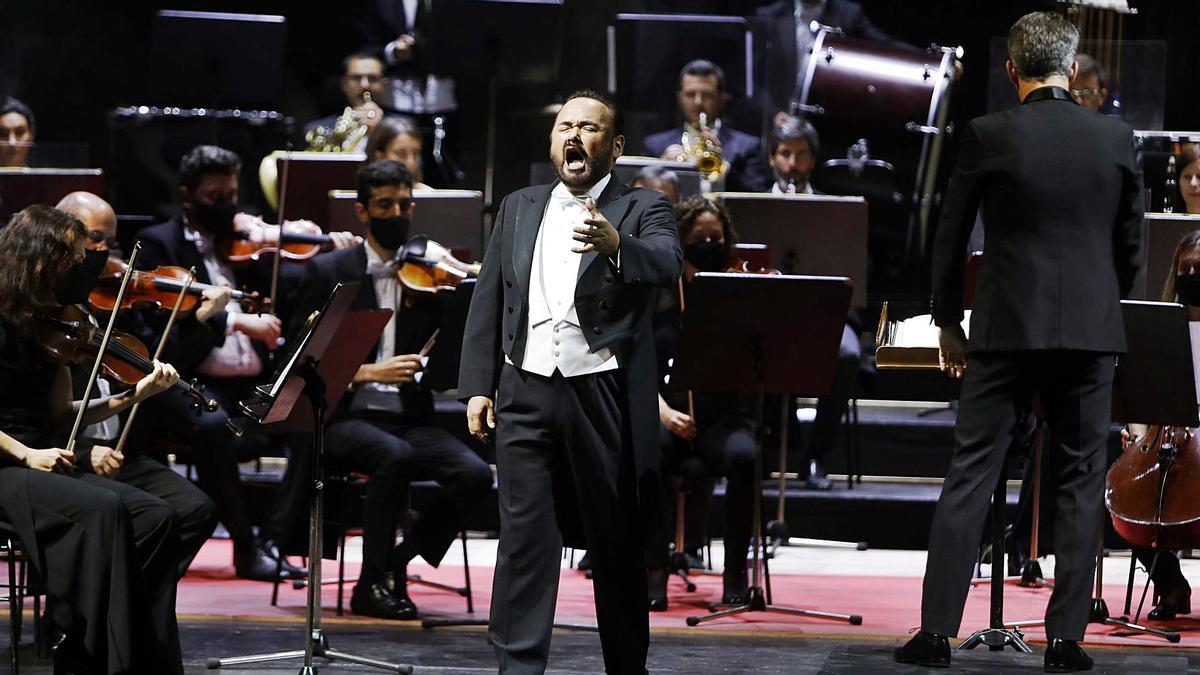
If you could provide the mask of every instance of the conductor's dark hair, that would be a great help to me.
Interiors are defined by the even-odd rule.
[[[678,79],[677,86],[677,90],[682,90],[683,80],[684,76],[695,76],[699,77],[712,76],[716,77],[718,87],[718,91],[722,93],[726,91],[726,81],[723,69],[711,61],[703,59],[697,59],[686,64],[681,70]]]
[[[22,115],[25,119],[31,131],[36,131],[36,122],[32,108],[22,101],[13,97],[6,97],[0,104],[0,117],[12,113],[16,113]]]
[[[814,126],[806,120],[795,117],[788,117],[779,124],[774,126],[768,136],[768,154],[773,155],[781,143],[795,141],[803,139],[808,142],[811,154],[816,158],[819,154],[819,136]]]
[[[209,145],[198,145],[182,157],[180,165],[179,184],[193,191],[200,183],[205,175],[212,174],[218,174],[227,176],[239,174],[241,169],[241,159],[236,153],[217,146]]]
[[[411,190],[413,186],[413,178],[411,173],[403,163],[393,160],[383,159],[369,163],[358,171],[356,180],[357,192],[357,202],[367,207],[375,189],[381,187],[388,186],[407,187]]]
[[[564,104],[574,99],[581,98],[586,98],[598,101],[603,104],[610,110],[612,118],[612,126],[613,136],[624,135],[623,127],[624,121],[623,116],[614,99],[607,94],[593,89],[581,89],[573,92],[564,99]]]
[[[1031,12],[1018,19],[1010,29],[1007,40],[1007,52],[1019,77],[1027,81],[1043,81],[1052,76],[1068,76],[1077,51],[1079,36],[1079,30],[1063,17],[1053,12]]]

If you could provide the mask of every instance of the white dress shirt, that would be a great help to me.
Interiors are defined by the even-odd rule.
[[[618,369],[617,357],[607,347],[592,354],[580,325],[575,306],[575,292],[581,256],[571,249],[582,245],[573,239],[574,229],[590,216],[586,206],[587,198],[597,200],[611,179],[611,173],[593,186],[586,195],[576,197],[560,182],[553,190],[542,220],[536,242],[529,283],[528,312],[525,350],[521,367],[525,371],[548,377],[558,369],[566,378]]]
[[[813,188],[809,182],[806,182],[803,187],[797,187],[795,194],[814,194]],[[774,195],[785,195],[789,194],[786,190],[781,187],[778,181],[773,183],[771,193]]]
[[[197,369],[199,373],[214,377],[251,377],[261,374],[262,362],[252,344],[250,337],[237,330],[237,317],[242,314],[241,305],[236,301],[231,299],[225,308],[228,316],[225,332],[226,338],[221,346],[214,347]],[[212,237],[204,235],[184,223],[184,238],[194,243],[202,257],[211,284],[234,286],[234,274],[228,263],[220,260],[216,253]]]

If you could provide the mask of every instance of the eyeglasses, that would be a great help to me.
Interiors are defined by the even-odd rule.
[[[1077,98],[1091,98],[1099,96],[1102,90],[1098,88],[1089,88],[1087,89],[1074,89],[1070,90],[1071,95]]]

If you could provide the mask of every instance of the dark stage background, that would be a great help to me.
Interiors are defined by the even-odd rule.
[[[14,95],[30,103],[38,116],[38,141],[89,143],[92,165],[108,168],[111,154],[108,114],[116,106],[167,103],[148,100],[150,31],[156,10],[171,9],[281,14],[287,17],[287,66],[279,109],[300,123],[342,108],[329,94],[342,57],[358,46],[351,25],[355,0],[340,2],[290,2],[274,0],[148,2],[141,0],[105,3],[82,0],[7,0],[0,4],[0,95]],[[458,76],[457,89],[460,108],[453,141],[466,176],[457,187],[483,189],[488,68],[494,66],[500,74],[495,198],[527,183],[529,162],[545,160],[550,118],[543,108],[576,87],[605,88],[605,30],[617,12],[676,12],[747,15],[762,3],[752,1],[566,0],[556,25],[525,22],[506,28],[502,43],[521,45],[525,51],[508,64],[485,59],[488,50],[474,38],[454,47],[478,62]],[[954,100],[954,119],[961,120],[986,112],[989,39],[1005,34],[1012,21],[1025,12],[1053,6],[1048,1],[866,0],[862,3],[875,25],[912,44],[963,45],[965,73]],[[1124,38],[1163,40],[1168,44],[1165,125],[1166,129],[1194,129],[1200,122],[1200,54],[1195,37],[1200,31],[1200,3],[1133,1],[1140,13],[1125,20]],[[113,176],[124,181],[118,210],[137,213],[170,200],[169,195],[136,196],[143,175]],[[161,168],[168,171],[191,139],[161,141]],[[481,21],[469,10],[454,10],[465,35],[482,35]],[[434,0],[434,12],[448,5],[480,5],[476,0]],[[545,50],[539,64],[530,59]],[[630,139],[634,149],[641,139]]]

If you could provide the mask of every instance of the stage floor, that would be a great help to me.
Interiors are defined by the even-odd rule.
[[[916,672],[890,663],[890,652],[917,625],[924,552],[876,550],[861,551],[788,546],[772,564],[775,603],[863,615],[862,626],[820,619],[758,613],[687,627],[686,617],[705,612],[705,603],[719,598],[720,576],[697,576],[697,592],[689,593],[677,579],[669,584],[670,612],[652,614],[651,672],[673,673],[849,673]],[[305,592],[281,585],[279,607],[269,606],[270,584],[233,580],[229,541],[210,540],[180,587],[178,609],[188,672],[203,672],[207,657],[301,648]],[[494,662],[483,627],[421,629],[419,622],[388,622],[334,614],[335,586],[324,588],[326,627],[336,649],[416,665],[418,673],[494,673]],[[1180,620],[1173,625],[1189,629],[1178,646],[1154,637],[1115,635],[1110,627],[1089,629],[1086,645],[1094,650],[1100,672],[1200,672],[1200,620]],[[469,542],[475,614],[468,616],[462,596],[414,585],[409,591],[425,617],[486,619],[496,541],[472,538]],[[558,630],[555,636],[552,673],[602,672],[598,636],[577,630]],[[956,654],[956,663],[968,672],[1040,672],[1044,633],[1033,627],[1026,632],[1035,655],[978,651]],[[565,562],[561,572],[557,621],[569,624],[594,625],[591,583]],[[1006,585],[1006,619],[1040,617],[1050,591]],[[1129,558],[1118,554],[1105,559],[1105,594],[1112,612],[1121,613]],[[462,584],[461,548],[456,544],[439,570],[416,562],[410,569],[426,578],[458,585]],[[985,585],[971,591],[961,634],[986,626],[989,588]],[[254,669],[234,668],[222,672],[297,672],[296,660]],[[50,672],[26,647],[23,672]],[[1200,561],[1185,560],[1182,567],[1195,586],[1200,580]],[[359,548],[353,543],[348,549],[348,573],[358,571]],[[368,672],[361,667],[341,664],[327,671]],[[1043,560],[1044,570],[1052,576],[1053,557]],[[337,566],[326,562],[325,577],[333,576]],[[721,561],[720,542],[714,543],[713,556]]]

